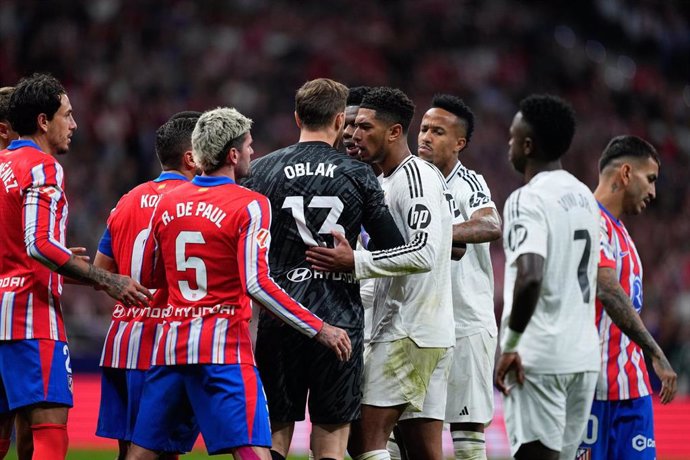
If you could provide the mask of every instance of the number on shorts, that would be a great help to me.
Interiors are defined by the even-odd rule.
[[[598,436],[598,420],[595,414],[590,414],[587,425],[583,442],[590,445],[596,443]]]

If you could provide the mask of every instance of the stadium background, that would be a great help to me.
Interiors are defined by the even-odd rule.
[[[484,174],[501,211],[505,199],[521,182],[507,162],[507,129],[519,99],[532,92],[550,92],[567,98],[577,110],[578,130],[564,166],[590,186],[596,185],[598,156],[611,136],[628,132],[648,139],[661,151],[662,165],[656,200],[643,216],[625,219],[645,263],[643,318],[679,373],[680,399],[658,416],[657,441],[661,458],[690,458],[689,448],[674,444],[674,436],[689,432],[690,352],[690,187],[688,179],[690,152],[690,2],[653,0],[520,1],[460,1],[456,0],[291,2],[286,0],[193,1],[189,0],[0,0],[0,84],[8,86],[32,71],[50,71],[66,84],[79,126],[69,154],[63,158],[70,201],[69,245],[83,245],[94,255],[107,215],[121,194],[159,172],[153,152],[154,130],[174,112],[187,109],[203,110],[222,105],[234,106],[254,119],[255,150],[258,156],[296,141],[298,133],[292,116],[294,91],[306,80],[324,75],[354,85],[387,85],[402,88],[418,105],[409,141],[414,147],[419,120],[435,92],[449,92],[465,98],[477,115],[476,131],[461,161]],[[76,373],[77,400],[93,400],[96,386],[88,372],[95,371],[111,305],[104,295],[88,289],[66,287],[63,303]],[[492,246],[496,288],[496,313],[501,317],[503,261],[500,243]],[[72,430],[92,431],[89,406],[78,409],[87,419],[72,416]],[[71,446],[88,445],[93,440],[73,442]]]

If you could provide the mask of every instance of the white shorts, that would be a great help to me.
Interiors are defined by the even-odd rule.
[[[448,395],[445,416],[446,423],[478,423],[487,424],[493,419],[494,400],[493,377],[497,337],[492,337],[488,331],[484,330],[475,334],[457,339],[448,384]]]
[[[513,385],[508,396],[504,398],[505,420],[508,437],[511,447],[511,455],[514,456],[522,444],[539,441],[548,448],[560,452],[560,458],[571,460],[575,458],[576,451],[581,441],[587,424],[594,395],[598,372],[583,372],[568,374],[542,374],[526,373],[524,385],[516,384],[514,373],[510,373],[505,380],[508,386]]]
[[[404,413],[413,412],[419,413],[423,410],[430,414],[423,417],[443,420],[446,401],[447,382],[452,356],[452,348],[419,348],[409,337],[391,342],[378,342],[370,343],[365,352],[365,366],[362,404],[383,407],[388,407],[409,404]]]

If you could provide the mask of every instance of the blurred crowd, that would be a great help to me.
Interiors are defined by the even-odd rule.
[[[472,106],[477,116],[475,134],[461,161],[484,174],[500,209],[520,179],[507,162],[508,127],[520,99],[531,92],[549,92],[567,98],[577,111],[578,129],[564,166],[590,186],[596,185],[598,155],[612,136],[625,133],[638,135],[652,142],[661,152],[662,164],[656,202],[642,215],[625,221],[641,255],[645,269],[643,318],[679,372],[681,392],[690,393],[690,140],[690,2],[602,0],[535,2],[449,0],[292,2],[285,0],[166,0],[0,0],[0,84],[8,86],[32,71],[50,71],[66,84],[79,126],[69,154],[60,160],[65,167],[70,205],[69,246],[85,246],[94,254],[109,212],[120,196],[136,184],[155,177],[160,170],[153,152],[154,130],[172,114],[181,110],[233,106],[254,119],[255,150],[258,156],[297,141],[298,132],[293,119],[294,92],[304,81],[325,75],[349,85],[384,85],[402,88],[419,106],[409,139],[414,148],[419,120],[435,92],[457,94]],[[67,287],[64,303],[73,352],[78,357],[97,357],[112,305],[105,296],[85,288]],[[497,315],[502,307],[503,256],[500,243],[493,245]]]

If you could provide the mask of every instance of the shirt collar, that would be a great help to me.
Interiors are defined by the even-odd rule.
[[[188,179],[184,176],[183,175],[176,172],[169,172],[163,171],[158,178],[154,179],[154,182],[160,182],[168,180],[179,180],[188,181]]]
[[[193,184],[204,187],[215,186],[229,184],[233,184],[236,182],[229,177],[225,176],[195,176],[192,181]]]
[[[30,140],[17,139],[12,141],[7,148],[9,150],[14,150],[25,147],[31,147],[42,151],[38,145],[34,142]]]

